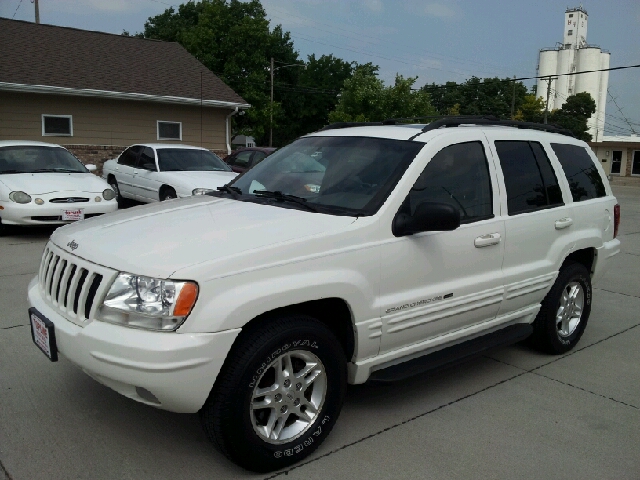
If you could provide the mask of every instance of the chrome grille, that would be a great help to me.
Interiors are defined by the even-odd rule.
[[[89,202],[90,198],[80,197],[67,197],[63,198],[54,198],[48,201],[51,203],[82,203]]]
[[[39,272],[39,283],[41,291],[47,302],[66,318],[75,323],[81,325],[95,319],[96,313],[117,273],[109,269],[93,264],[70,254],[50,243],[44,250]]]

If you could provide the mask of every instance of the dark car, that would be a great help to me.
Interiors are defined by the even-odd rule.
[[[237,150],[223,160],[232,168],[233,172],[243,173],[260,162],[276,150],[276,148],[268,147],[249,147],[243,148]]]

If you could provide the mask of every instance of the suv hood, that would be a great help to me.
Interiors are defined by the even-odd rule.
[[[55,192],[68,191],[74,191],[98,193],[102,193],[105,189],[109,187],[104,180],[91,173],[43,173],[36,173],[7,174],[0,176],[0,181],[12,191],[23,191],[31,195],[43,194]]]
[[[157,203],[136,207],[89,219],[57,229],[50,240],[59,247],[91,262],[120,271],[160,278],[168,278],[176,271],[196,264],[215,260],[301,238],[342,229],[356,221],[353,217],[329,215],[267,205],[203,196]],[[67,245],[75,242],[73,251]]]

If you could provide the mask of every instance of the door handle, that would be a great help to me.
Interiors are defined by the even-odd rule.
[[[569,217],[565,217],[560,219],[555,222],[555,229],[558,230],[566,228],[572,225],[573,224],[573,220]]]
[[[501,240],[501,235],[498,233],[494,233],[492,234],[488,234],[477,237],[474,241],[475,248],[480,248],[493,245],[499,244]]]

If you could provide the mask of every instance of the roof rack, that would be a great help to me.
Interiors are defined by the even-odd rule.
[[[320,129],[319,131],[348,128],[353,127],[368,126],[396,125],[399,123],[412,120],[419,120],[428,119],[433,120],[422,128],[420,132],[410,138],[411,141],[423,133],[440,128],[457,127],[461,125],[487,125],[508,126],[523,129],[528,129],[544,131],[575,137],[575,135],[569,130],[553,124],[543,124],[510,120],[504,120],[492,115],[465,115],[461,116],[433,116],[387,119],[381,122],[339,122],[328,125]]]
[[[411,138],[411,140],[423,133],[443,127],[456,127],[462,125],[491,125],[515,127],[521,129],[528,129],[544,131],[575,137],[574,133],[569,130],[553,124],[542,124],[531,122],[526,122],[510,120],[503,120],[493,116],[451,116],[438,119],[428,124],[422,128],[421,132]]]

